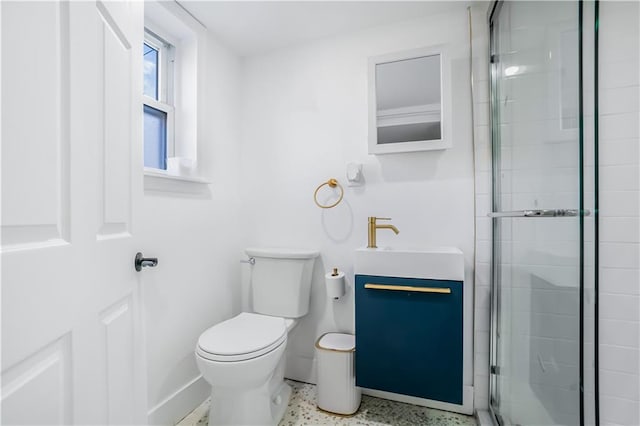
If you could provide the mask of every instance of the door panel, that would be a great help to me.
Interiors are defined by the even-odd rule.
[[[70,363],[71,365],[70,336],[66,335],[30,356],[3,373],[3,397],[2,414],[3,424],[70,424],[72,400]],[[36,409],[24,410],[24,408],[33,405],[35,396],[39,402]]]
[[[143,31],[143,5],[136,2],[93,3],[89,2],[0,2],[2,42],[2,424],[123,424],[146,422],[145,375],[140,300],[140,275],[133,269],[133,258],[140,243],[134,234],[137,201],[142,198],[141,125],[141,51]]]
[[[69,48],[68,31],[68,10],[67,5],[53,2],[38,4],[34,3],[22,4],[16,2],[3,5],[2,31],[3,35],[2,52],[2,71],[2,125],[3,141],[7,136],[15,142],[2,144],[2,247],[5,251],[29,245],[39,247],[63,243],[69,240],[69,149],[66,77],[68,73]],[[16,43],[11,34],[20,34],[20,42]]]
[[[133,409],[135,382],[134,384],[133,366],[135,357],[133,343],[134,336],[133,301],[130,295],[110,307],[100,314],[101,323],[103,327],[104,345],[104,354],[106,373],[108,380],[107,394],[108,400],[108,424],[127,424],[133,422]]]
[[[98,36],[99,73],[102,78],[98,96],[101,115],[99,125],[103,132],[99,140],[98,161],[99,179],[98,184],[99,204],[100,208],[98,238],[107,238],[116,236],[127,237],[129,229],[131,178],[129,171],[131,167],[131,109],[132,101],[131,76],[122,71],[131,69],[132,56],[132,46],[127,33],[112,16],[113,9],[127,5],[115,3],[108,8],[105,4],[97,2],[97,11],[99,15]],[[116,16],[123,14],[115,12]]]

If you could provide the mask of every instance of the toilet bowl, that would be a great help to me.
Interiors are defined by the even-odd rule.
[[[198,367],[206,381],[212,385],[212,403],[209,421],[209,425],[267,425],[276,424],[284,414],[291,391],[290,387],[284,383],[284,360],[283,355],[286,347],[288,330],[294,327],[295,322],[281,318],[251,313],[242,313],[233,318],[210,328],[201,335],[196,350],[196,359]]]
[[[285,359],[284,355],[289,332],[297,325],[297,319],[308,313],[311,275],[314,259],[319,253],[310,250],[246,249],[247,254],[255,259],[251,283],[255,313],[245,312],[209,328],[201,334],[195,352],[197,365],[204,379],[212,386],[209,425],[276,425],[284,416],[292,390],[284,381]]]

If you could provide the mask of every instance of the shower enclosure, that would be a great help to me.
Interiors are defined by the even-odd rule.
[[[597,424],[597,284],[597,166],[597,119],[597,2],[562,1],[550,2],[498,1],[490,8],[489,21],[491,36],[491,115],[493,163],[493,239],[490,407],[496,422],[502,425],[574,425]]]

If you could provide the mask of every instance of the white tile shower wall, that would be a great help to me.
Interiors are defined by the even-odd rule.
[[[242,141],[242,195],[247,216],[247,244],[313,247],[322,252],[314,272],[310,312],[293,332],[289,341],[287,376],[314,383],[314,340],[325,331],[354,331],[353,290],[353,250],[366,244],[367,216],[391,217],[400,231],[399,236],[381,231],[378,235],[379,246],[407,246],[446,245],[459,247],[465,253],[465,328],[464,385],[473,385],[473,328],[472,324],[473,254],[473,185],[468,58],[467,11],[463,3],[449,13],[371,29],[252,57],[245,58],[243,82]],[[436,44],[448,44],[452,59],[453,146],[449,150],[374,156],[367,154],[367,57]],[[364,163],[364,187],[345,187],[345,200],[335,208],[321,211],[313,202],[313,192],[320,183],[333,176],[345,184],[345,165],[350,160]],[[322,274],[333,266],[346,271],[350,288],[346,296],[340,301],[327,300]],[[487,44],[486,33],[476,32],[479,49]],[[477,80],[487,82],[486,67],[479,65]],[[483,26],[484,9],[476,13],[477,29]],[[487,128],[487,115],[478,111],[479,121]],[[479,376],[480,389],[486,389],[486,374]],[[486,404],[486,391],[480,390],[481,400]],[[478,90],[486,98],[487,91]]]
[[[209,395],[211,389],[200,376],[194,357],[194,349],[200,333],[209,327],[237,313],[240,309],[239,298],[241,242],[240,202],[238,196],[239,143],[237,133],[240,64],[238,59],[210,36],[204,47],[204,64],[198,73],[206,76],[200,88],[200,113],[198,149],[199,170],[214,183],[210,185],[174,182],[164,191],[145,191],[142,220],[139,231],[145,246],[140,248],[143,253],[159,258],[158,268],[144,272],[144,296],[147,343],[148,407],[150,424],[174,424],[186,415]]]
[[[600,116],[599,152],[600,172],[600,269],[599,273],[600,295],[600,402],[601,424],[636,425],[640,424],[640,244],[640,202],[638,197],[640,184],[638,147],[640,143],[640,76],[639,72],[640,52],[640,4],[636,2],[600,2],[600,41],[599,48]]]

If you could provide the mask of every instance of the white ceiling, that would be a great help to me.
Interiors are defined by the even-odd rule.
[[[465,8],[469,2],[457,1],[276,1],[208,1],[178,0],[179,4],[205,25],[209,31],[216,35],[227,45],[240,55],[247,56],[312,40],[346,33],[366,28],[433,14],[437,14],[457,8]]]

